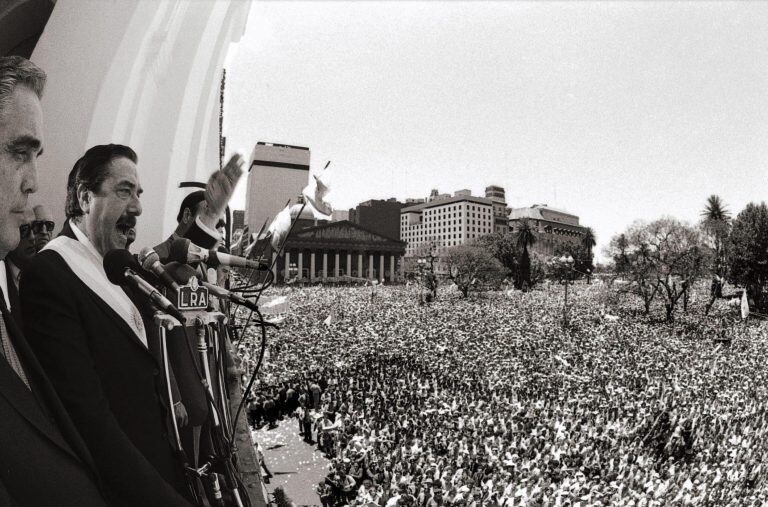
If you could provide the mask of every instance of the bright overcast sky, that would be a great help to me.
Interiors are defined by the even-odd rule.
[[[467,187],[480,196],[489,184],[504,185],[511,208],[545,203],[569,210],[597,232],[599,249],[635,219],[653,219],[665,214],[696,221],[707,196],[717,192],[735,214],[748,202],[766,199],[768,143],[768,3],[584,3],[339,2],[254,2],[245,34],[228,69],[226,123],[227,146],[251,149],[256,140],[310,146],[313,166],[332,160],[332,205],[343,210],[371,198],[425,197],[433,187],[447,193]],[[234,201],[236,209],[245,206],[243,184]]]

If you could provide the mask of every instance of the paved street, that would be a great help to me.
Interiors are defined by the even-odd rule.
[[[266,464],[274,476],[267,486],[270,496],[276,487],[282,486],[288,495],[297,506],[310,505],[319,505],[319,498],[312,487],[324,478],[327,472],[328,461],[314,446],[304,443],[298,433],[298,426],[295,419],[286,418],[277,429],[269,430],[263,428],[256,432],[256,438],[261,444],[264,451]]]

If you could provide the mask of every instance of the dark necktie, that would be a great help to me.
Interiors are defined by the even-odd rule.
[[[6,304],[4,294],[0,287],[0,309],[2,313],[2,319],[0,319],[0,338],[2,353],[8,363],[11,367],[21,379],[27,387],[31,389],[30,385],[15,349],[11,341],[9,333],[7,329],[6,322],[12,321],[12,318]],[[14,283],[10,279],[9,283]]]

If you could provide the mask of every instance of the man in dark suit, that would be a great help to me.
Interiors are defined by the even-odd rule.
[[[207,397],[197,374],[203,369],[198,355],[190,357],[188,347],[194,349],[198,346],[195,325],[190,324],[185,335],[183,330],[177,328],[170,332],[168,338],[168,353],[183,404],[189,416],[189,424],[180,429],[183,445],[190,460],[195,466],[199,466],[199,456],[209,454],[212,446],[208,421],[210,414]],[[224,226],[224,222],[220,215],[221,209],[216,209],[210,213],[214,207],[206,196],[208,191],[198,190],[190,193],[182,201],[177,216],[177,227],[167,239],[153,248],[162,263],[169,263],[170,249],[174,241],[185,238],[206,249],[213,249],[222,239],[220,228]],[[224,339],[225,352],[224,356],[225,366],[231,371],[235,368],[230,353],[231,345],[226,335]],[[207,267],[203,263],[199,267],[199,277],[214,284],[219,281],[209,278]],[[215,377],[217,369],[212,357],[208,368]],[[215,231],[210,228],[216,218]],[[214,183],[209,181],[208,188]],[[214,396],[218,395],[214,388]]]
[[[201,212],[205,202],[205,193],[202,189],[190,193],[183,199],[177,217],[177,226],[173,233],[164,241],[153,248],[158,255],[162,263],[167,263],[170,252],[170,247],[173,242],[179,239],[185,238],[187,233],[195,225],[198,214]],[[203,245],[198,245],[206,248],[213,248],[216,238],[211,238]]]
[[[8,299],[10,281],[4,264],[0,269],[0,381],[0,505],[48,505],[101,506],[107,504],[100,490],[98,475],[91,455],[11,313],[15,304]],[[31,62],[19,57],[2,57],[0,64],[0,144],[0,258],[4,258],[19,243],[19,227],[22,223],[29,195],[37,190],[36,158],[42,153],[42,114],[40,99],[45,82],[45,74]]]
[[[130,148],[118,144],[93,147],[76,163],[69,181],[66,206],[67,221],[59,235],[31,260],[22,277],[20,295],[27,336],[90,451],[112,498],[120,505],[188,506],[190,496],[181,462],[175,454],[169,434],[170,405],[160,363],[151,349],[153,326],[143,323],[153,310],[130,291],[111,284],[104,273],[102,256],[111,249],[127,247],[135,238],[136,217],[141,214],[140,195],[142,191],[137,174],[136,155]],[[36,313],[40,307],[47,310],[43,319]]]
[[[16,248],[7,254],[5,259],[6,277],[8,281],[8,297],[11,304],[11,313],[16,323],[20,325],[23,321],[18,293],[22,271],[28,264],[33,255],[48,243],[54,224],[43,205],[37,205],[34,209],[27,208],[24,221],[19,228],[20,241]]]
[[[35,248],[34,237],[31,224],[34,219],[34,213],[29,207],[25,210],[23,223],[19,226],[19,233],[20,239],[16,248],[9,252],[5,259],[5,275],[8,282],[7,287],[7,294],[11,307],[11,312],[14,319],[17,324],[22,323],[21,309],[18,298],[18,291],[21,271],[36,252]]]

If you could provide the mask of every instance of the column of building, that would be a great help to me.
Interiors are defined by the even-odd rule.
[[[346,276],[350,277],[354,276],[371,280],[385,281],[392,283],[399,279],[398,262],[402,263],[402,259],[392,253],[363,250],[334,250],[324,249],[316,250],[286,249],[282,254],[282,259],[275,263],[273,269],[273,275],[278,282],[288,282],[294,277],[314,282],[319,280],[336,279]],[[274,261],[277,254],[273,252],[272,257]]]

